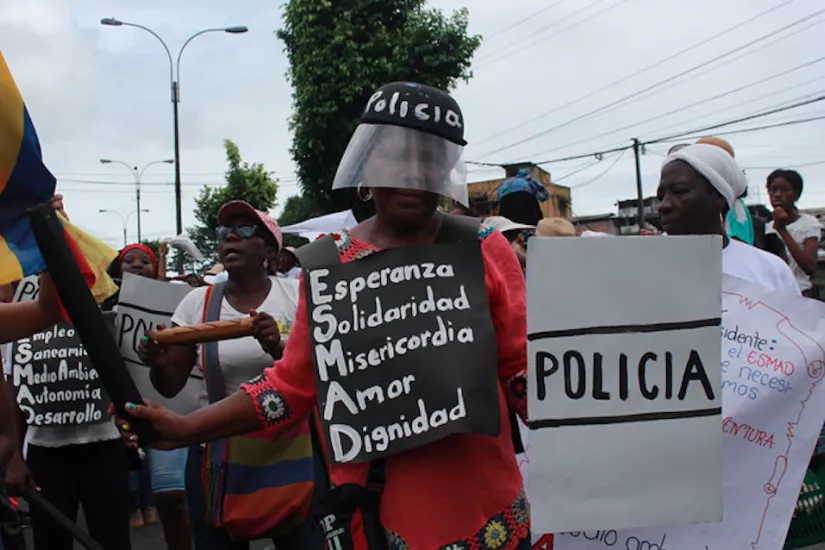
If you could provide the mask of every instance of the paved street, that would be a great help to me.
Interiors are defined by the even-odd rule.
[[[166,546],[163,537],[162,530],[159,524],[154,526],[149,526],[132,530],[132,550],[165,550]],[[275,550],[271,542],[260,541],[252,544],[250,550]],[[31,530],[29,529],[27,534],[28,548],[33,549]],[[82,546],[76,543],[75,550],[83,550]],[[81,526],[86,527],[81,517]]]

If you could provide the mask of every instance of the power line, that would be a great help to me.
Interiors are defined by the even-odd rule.
[[[548,134],[591,117],[636,97],[640,94],[653,90],[703,67],[736,53],[755,44],[772,37],[776,34],[808,21],[813,17],[825,12],[825,8],[770,33],[762,36],[734,49],[719,55],[711,59],[631,94],[625,96],[584,114],[515,142],[495,150],[481,157],[487,156],[504,151]]]
[[[793,169],[821,165],[825,164],[825,160],[820,160],[806,163],[796,164],[789,164]],[[749,170],[773,170],[777,168],[776,166],[746,166],[742,169]]]
[[[784,87],[780,90],[766,94],[744,101],[737,102],[734,108],[737,108],[785,93],[790,91],[825,79],[825,74],[790,87]],[[720,109],[700,115],[699,117],[694,116],[687,120],[683,120],[678,123],[670,124],[651,131],[649,133],[656,133],[668,131],[673,129],[681,127],[696,120],[696,118],[705,118],[722,113],[726,113],[731,110],[731,107],[725,107]],[[816,91],[797,97],[783,101],[774,106],[781,106],[798,101],[810,98],[822,92]]]
[[[602,172],[598,175],[591,179],[583,183],[568,187],[572,190],[581,188],[589,185],[597,181],[613,169],[623,157],[627,150],[618,153],[618,154],[612,163]]]
[[[552,109],[535,117],[530,120],[521,123],[495,135],[475,143],[474,145],[478,145],[490,141],[519,129],[525,124],[540,120],[565,108],[594,96],[615,86],[623,83],[652,69],[662,65],[680,56],[715,40],[748,24],[785,6],[797,0],[787,0],[782,3],[742,22],[698,42],[680,51],[643,68],[631,74],[619,79],[596,90],[563,105]]]
[[[577,27],[595,18],[603,15],[628,2],[630,0],[620,0],[620,1],[578,22],[555,33],[547,33],[547,28],[544,31],[546,35],[541,39],[530,41],[522,41],[515,43],[515,45],[524,46],[502,56],[480,65],[474,68],[476,71],[493,65],[509,57],[514,54],[528,49],[540,43],[556,37]],[[560,22],[570,18],[606,0],[598,0],[582,9],[559,21]]]
[[[736,124],[756,119],[819,102],[825,100],[825,95],[821,95],[814,98],[804,101],[799,102],[783,107],[778,108],[748,116],[738,118],[727,122],[715,124],[661,138],[644,141],[644,144],[651,144],[674,140],[674,139],[701,133]],[[742,133],[746,131],[754,131],[757,129],[744,129],[737,132]],[[790,125],[789,121],[780,125]],[[777,124],[772,127],[777,127],[781,124]],[[728,132],[729,135],[734,132]]]
[[[649,118],[636,122],[599,134],[595,136],[574,142],[539,154],[542,155],[605,137],[640,126],[641,125],[685,111],[700,105],[706,104],[781,77],[810,66],[825,61],[825,56],[802,64],[792,68],[716,95],[712,97],[703,99]]]
[[[640,144],[645,145],[671,141],[688,136],[699,134],[712,130],[768,116],[825,100],[825,95],[821,95],[814,98],[778,108],[725,122],[719,123],[661,138],[644,141],[640,141]],[[628,145],[603,150],[534,162],[533,164],[540,165],[582,159],[600,155],[604,155],[633,148]],[[726,135],[749,132],[819,120],[821,117],[812,118],[773,124],[756,128],[743,129],[726,132],[717,132],[716,135]]]
[[[575,175],[592,167],[602,163],[604,159],[600,156],[593,162],[589,162],[578,168],[557,178],[553,178],[553,183],[557,183]]]
[[[490,41],[512,29],[532,20],[546,12],[552,8],[568,0],[559,0],[554,3],[549,5],[530,15],[498,31],[487,37],[483,37],[484,41]]]

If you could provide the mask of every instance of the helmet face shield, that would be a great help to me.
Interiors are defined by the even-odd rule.
[[[463,158],[463,146],[433,134],[393,124],[376,124],[362,123],[355,131],[340,163],[332,186],[333,190],[351,188],[361,185],[368,187],[385,187],[429,192],[451,198],[467,207],[468,199],[466,180],[466,168]]]

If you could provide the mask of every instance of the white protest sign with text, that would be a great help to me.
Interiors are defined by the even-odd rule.
[[[484,279],[484,265],[478,243],[407,247],[383,251],[349,263],[334,265],[305,274],[310,336],[316,370],[320,416],[336,463],[368,461],[412,449],[456,433],[478,433],[496,437],[500,432],[496,343]]]
[[[189,414],[199,408],[199,397],[203,389],[203,378],[199,365],[194,367],[185,386],[178,395],[171,399],[163,397],[153,386],[150,379],[150,368],[139,359],[137,352],[142,338],[147,330],[153,329],[159,324],[169,327],[171,318],[182,299],[193,289],[189,286],[163,282],[126,273],[123,279],[117,307],[117,321],[116,340],[131,375],[142,397],[150,399],[179,414]]]
[[[536,238],[530,240],[528,263],[528,403],[530,435],[529,474],[533,532],[544,533],[601,528],[621,528],[718,521],[722,512],[722,463],[720,343],[721,237],[687,237],[660,239],[626,237],[619,239]]]
[[[608,530],[570,533],[556,536],[556,550],[607,550],[611,548],[665,550],[782,550],[807,466],[825,417],[825,388],[822,381],[825,365],[825,304],[801,297],[775,293],[754,284],[726,276],[724,281],[722,334],[723,420],[720,431],[723,435],[724,479],[724,520],[719,523],[619,531]],[[638,546],[644,541],[652,542],[651,546]]]

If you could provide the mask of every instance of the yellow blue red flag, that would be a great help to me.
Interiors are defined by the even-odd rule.
[[[40,144],[31,118],[2,53],[0,51],[0,285],[16,281],[45,270],[46,266],[35,239],[26,211],[36,205],[50,202],[55,192],[56,180],[43,163]],[[90,288],[102,282],[111,291],[110,282],[98,281],[99,277],[110,261],[116,256],[116,252],[98,241],[85,234],[64,220],[64,235]]]

